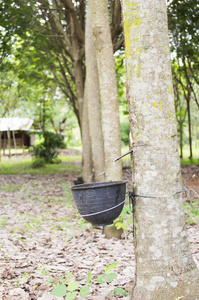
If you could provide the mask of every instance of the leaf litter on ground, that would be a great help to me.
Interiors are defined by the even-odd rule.
[[[69,188],[75,178],[69,174],[43,175],[0,175],[0,182],[0,300],[45,300],[64,299],[63,296],[58,297],[50,293],[57,287],[62,295],[69,289],[71,299],[82,299],[82,295],[87,299],[127,299],[133,285],[135,267],[132,226],[128,224],[128,228],[124,239],[106,239],[100,228],[94,228],[78,216]],[[199,268],[199,224],[188,226],[188,233],[194,260]],[[187,169],[183,176],[185,185],[189,177]],[[124,173],[124,179],[129,179],[128,175]],[[83,286],[86,291],[79,292]],[[85,296],[88,289],[89,285],[89,295]],[[197,193],[199,185],[195,186]],[[100,283],[96,278],[101,278]]]

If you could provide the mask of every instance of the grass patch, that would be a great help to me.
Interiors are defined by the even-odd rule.
[[[183,158],[182,160],[181,158],[181,163],[182,167],[184,165],[199,165],[199,159],[197,158],[190,158],[192,159],[187,158]]]
[[[62,162],[81,162],[82,158],[80,155],[67,156],[63,155],[59,155],[58,159],[59,158],[60,158]]]
[[[78,174],[81,172],[79,166],[74,165],[70,163],[76,161],[76,157],[72,158],[68,160],[64,157],[60,158],[63,159],[61,163],[57,164],[44,164],[46,165],[40,168],[32,168],[32,162],[33,162],[31,157],[23,157],[23,158],[19,160],[19,161],[14,158],[8,159],[3,158],[1,162],[0,163],[0,174],[2,175],[19,174],[36,174],[40,175],[55,174],[69,173]]]
[[[0,187],[0,191],[4,191],[11,192],[16,191],[21,187],[17,185],[13,185],[13,186],[4,187]]]
[[[196,147],[196,145],[193,141],[192,148],[193,156],[195,157],[199,157],[199,147]],[[183,150],[183,156],[184,158],[188,158],[190,154],[189,147],[188,145],[184,145]]]
[[[0,228],[1,228],[5,227],[8,223],[8,219],[7,216],[0,215]]]

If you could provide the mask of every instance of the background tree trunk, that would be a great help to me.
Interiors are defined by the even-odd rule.
[[[93,0],[88,0],[87,5],[86,31],[86,45],[85,49],[86,61],[86,67],[87,89],[88,108],[89,128],[91,143],[93,161],[94,177],[94,181],[104,181],[104,174],[98,175],[104,172],[104,147],[102,131],[101,116],[101,110],[100,97],[98,77],[97,62],[94,44],[93,37],[92,25],[91,10],[91,1]]]
[[[188,120],[188,124],[189,140],[189,158],[192,158],[193,157],[192,150],[192,136],[191,123],[191,119],[190,104],[190,100],[186,100],[187,106]]]
[[[119,111],[116,76],[113,55],[113,48],[111,38],[109,22],[108,9],[107,0],[94,0],[91,2],[94,40],[96,52],[98,69],[100,88],[100,94],[102,106],[103,131],[104,135],[105,168],[105,180],[120,180],[122,176],[121,160],[115,163],[113,161],[121,154],[121,137],[120,130]]]
[[[82,156],[83,162],[82,171],[82,175],[84,183],[87,183],[92,182],[93,175],[92,172],[92,154],[90,137],[89,132],[88,112],[87,93],[87,82],[86,80],[85,87],[84,100],[83,105],[82,124]]]
[[[124,0],[123,5],[126,53],[130,120],[133,139],[133,185],[134,193],[138,195],[154,196],[158,198],[143,197],[136,197],[134,203],[134,232],[136,268],[135,285],[133,289],[132,299],[141,300],[141,299],[166,300],[181,297],[185,299],[196,299],[199,292],[198,284],[199,280],[199,273],[191,254],[187,237],[182,194],[164,198],[165,195],[170,195],[182,189],[178,149],[176,123],[174,105],[168,35],[166,4],[165,0],[155,1],[151,0],[147,1],[132,2],[128,0]]]

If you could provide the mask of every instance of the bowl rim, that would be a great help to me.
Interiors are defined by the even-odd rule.
[[[102,188],[110,186],[126,184],[129,181],[108,181],[106,182],[96,182],[81,184],[72,186],[72,187],[69,188],[72,190],[93,189],[98,188]]]

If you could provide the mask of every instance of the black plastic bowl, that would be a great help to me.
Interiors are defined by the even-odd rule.
[[[71,187],[72,192],[75,203],[79,213],[85,220],[89,222],[94,226],[104,226],[112,224],[115,219],[119,216],[123,208],[124,204],[126,190],[126,181],[110,181],[108,182],[100,182],[85,184],[76,185]]]

